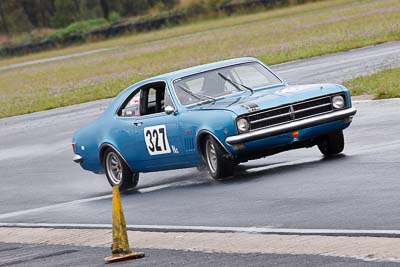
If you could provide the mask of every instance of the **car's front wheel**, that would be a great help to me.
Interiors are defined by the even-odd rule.
[[[343,131],[337,131],[324,136],[319,139],[317,144],[319,149],[323,155],[328,156],[332,156],[338,154],[342,152],[344,148],[344,140]]]
[[[104,161],[103,159],[105,170],[106,176],[111,186],[115,186],[115,185],[119,186],[120,190],[123,191],[134,188],[138,184],[139,178],[139,173],[135,172],[132,172],[128,165],[125,162],[120,155],[110,148],[108,148],[104,154]]]
[[[234,163],[233,161],[219,143],[212,137],[208,136],[206,140],[205,140],[203,152],[204,152],[204,157],[205,163],[211,175],[215,179],[219,180],[233,175],[234,169]]]

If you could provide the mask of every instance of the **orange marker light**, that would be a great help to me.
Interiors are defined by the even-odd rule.
[[[300,132],[296,131],[292,133],[293,137],[293,138],[297,139],[299,135],[299,133]]]

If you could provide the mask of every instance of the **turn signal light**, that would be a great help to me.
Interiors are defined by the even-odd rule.
[[[293,138],[297,139],[299,135],[299,133],[300,132],[296,131],[292,133],[293,137]]]

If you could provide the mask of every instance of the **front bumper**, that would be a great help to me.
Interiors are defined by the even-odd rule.
[[[73,161],[77,163],[81,163],[83,160],[82,156],[78,155],[79,154],[74,154],[73,159]]]
[[[284,124],[262,129],[233,136],[231,136],[226,139],[226,143],[233,145],[257,140],[262,138],[274,136],[281,134],[306,128],[329,122],[346,118],[352,116],[356,114],[356,109],[352,107],[347,109],[336,111],[329,113],[292,122]]]

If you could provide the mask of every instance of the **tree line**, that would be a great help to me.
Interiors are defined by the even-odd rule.
[[[109,21],[113,17],[126,17],[139,15],[154,7],[171,8],[176,4],[177,0],[0,0],[0,33],[8,35],[24,32],[28,32],[34,29],[41,28],[63,28],[76,21],[87,20],[97,18],[103,18]]]

